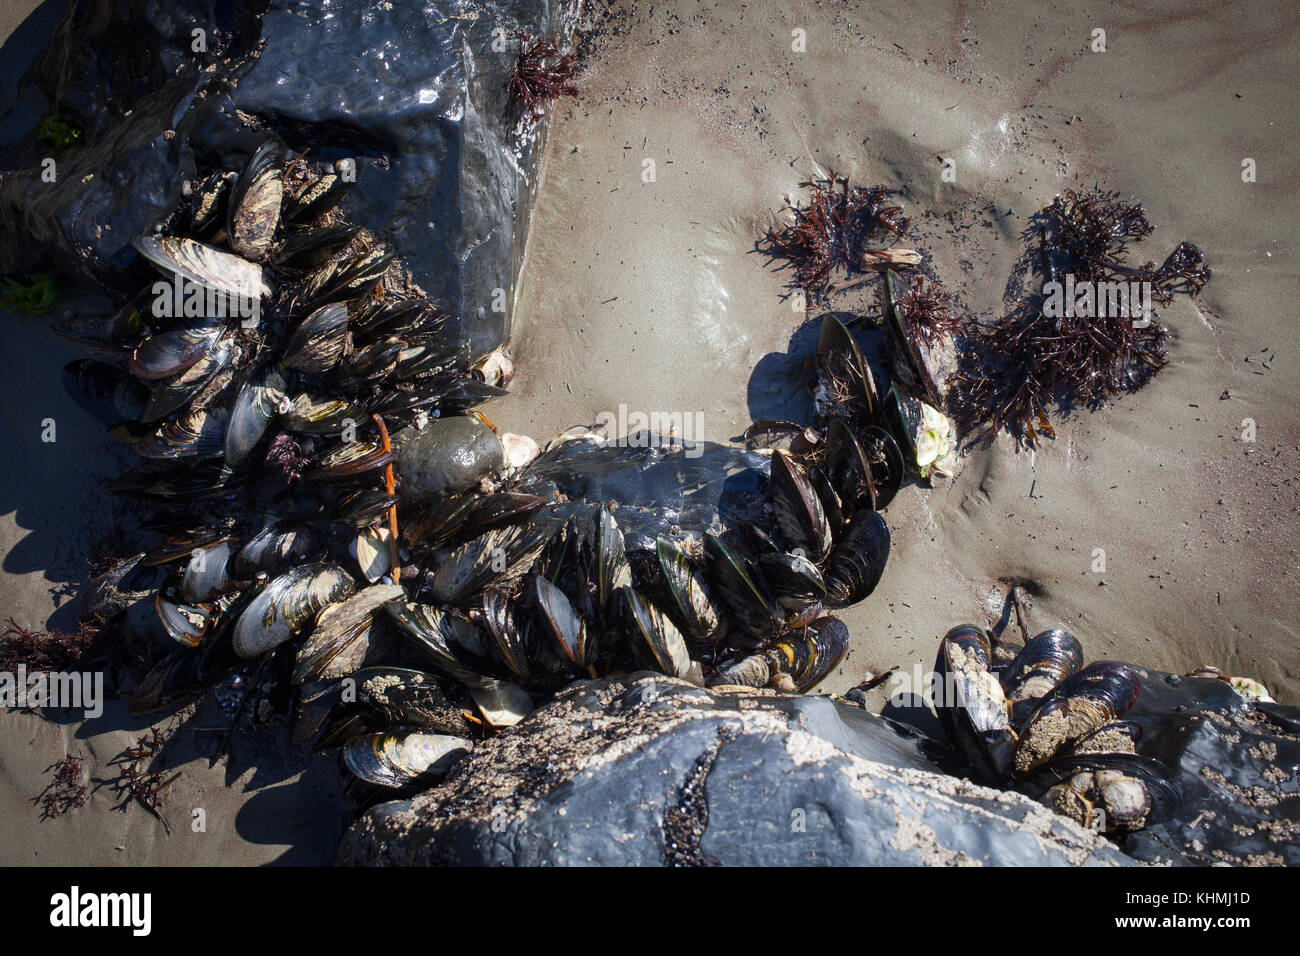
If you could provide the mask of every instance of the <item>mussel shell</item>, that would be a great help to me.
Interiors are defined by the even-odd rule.
[[[791,612],[798,612],[824,599],[826,588],[823,576],[815,564],[802,555],[788,554],[766,554],[759,559],[758,565],[768,589],[782,607]]]
[[[312,178],[284,202],[284,216],[287,221],[295,223],[309,223],[318,219],[336,206],[343,199],[352,184],[336,173],[328,172]]]
[[[809,559],[819,563],[831,548],[832,530],[821,501],[803,469],[788,453],[779,450],[772,454],[769,493],[777,525],[792,549],[802,550]]]
[[[384,606],[403,633],[414,639],[416,647],[421,650],[439,672],[470,687],[480,684],[491,667],[491,650],[489,641],[476,625],[461,614],[414,602],[395,600]]]
[[[591,636],[585,622],[562,590],[540,575],[533,575],[533,595],[538,609],[542,632],[551,642],[554,649],[567,661],[577,668],[584,669],[590,662],[594,648]]]
[[[620,588],[618,593],[624,610],[626,626],[635,654],[648,665],[671,677],[684,677],[690,669],[691,659],[682,635],[666,615],[644,600],[629,584]]]
[[[343,303],[332,303],[319,308],[305,318],[290,337],[283,351],[282,360],[286,366],[308,373],[323,374],[337,365],[343,356],[347,345],[348,331],[348,309]]]
[[[849,650],[850,636],[846,624],[832,616],[823,616],[804,627],[792,630],[783,635],[772,648],[779,670],[790,675],[799,693],[806,693],[818,685],[843,661]]]
[[[113,367],[91,359],[74,360],[64,367],[62,381],[69,395],[86,411],[110,428],[140,421],[149,399],[148,389],[131,376]]]
[[[878,511],[886,508],[901,488],[907,473],[906,459],[896,440],[887,430],[874,426],[862,429],[858,437],[871,474],[871,479],[875,495],[875,506]]]
[[[452,701],[433,674],[409,668],[378,666],[364,668],[355,673],[358,689],[357,695],[360,702],[380,712],[390,724],[404,724],[452,735],[464,735],[473,732],[473,726],[466,720],[462,708]]]
[[[959,625],[948,632],[941,641],[935,667],[931,696],[944,730],[983,780],[1000,786],[1006,781],[1015,753],[1016,737],[1010,726],[1007,703],[1000,684],[990,671],[991,651],[988,638],[982,629],[972,625]]]
[[[430,594],[441,604],[456,604],[473,596],[490,583],[501,588],[526,573],[543,549],[553,529],[535,524],[525,524],[490,530],[454,550],[439,566],[430,583]]]
[[[1001,681],[1008,698],[1013,702],[1026,698],[1038,698],[1046,696],[1056,685],[1078,672],[1083,665],[1083,650],[1077,639],[1063,628],[1053,628],[1036,635],[1028,641],[1015,658],[1001,673]]]
[[[147,422],[157,421],[185,405],[200,405],[213,393],[213,389],[229,383],[233,375],[228,370],[240,353],[230,337],[225,337],[188,369],[174,378],[156,383],[151,391],[148,403],[141,413],[140,420]],[[225,372],[223,383],[216,381]]]
[[[393,460],[393,451],[384,449],[382,442],[375,441],[352,441],[344,443],[321,459],[317,467],[307,472],[306,477],[314,479],[339,479],[355,477],[383,467]]]
[[[396,494],[389,494],[381,488],[363,488],[349,492],[338,499],[332,512],[332,520],[362,528],[368,527],[381,519],[398,500]]]
[[[595,529],[595,587],[597,607],[607,612],[612,606],[614,596],[621,588],[631,586],[631,573],[626,552],[624,537],[613,514],[603,502],[598,510]]]
[[[484,721],[491,727],[498,728],[513,726],[533,711],[534,703],[528,693],[511,681],[489,678],[468,689],[469,694]]]
[[[268,583],[266,587],[239,617],[232,634],[233,647],[238,657],[252,659],[290,639],[308,625],[325,606],[350,596],[356,591],[352,577],[340,567],[325,562],[298,566]]]
[[[104,314],[76,315],[56,321],[51,325],[52,330],[61,336],[81,346],[92,349],[122,344],[137,339],[147,331],[156,297],[151,286],[140,291],[116,311]]]
[[[714,600],[701,570],[695,567],[685,553],[665,537],[659,536],[656,541],[656,554],[665,592],[668,598],[668,610],[674,614],[686,639],[691,642],[714,644],[722,637],[724,624],[723,614]]]
[[[389,788],[401,788],[417,781],[435,776],[473,748],[472,742],[464,738],[417,732],[364,734],[348,740],[343,749],[344,763],[357,777],[370,783]]]
[[[340,602],[331,604],[322,610],[316,620],[316,625],[298,653],[290,680],[294,684],[341,677],[354,672],[360,667],[370,647],[370,635],[375,611],[389,602],[402,597],[404,592],[396,585],[377,584],[367,588]]]
[[[1051,693],[1047,699],[1082,699],[1090,701],[1101,709],[1107,721],[1121,719],[1136,703],[1140,693],[1140,680],[1136,672],[1125,664],[1113,661],[1098,661],[1082,669],[1061,683]]]
[[[268,363],[252,374],[239,390],[233,403],[224,441],[225,463],[232,468],[239,467],[261,440],[285,397],[286,381],[283,368],[275,363]]]
[[[531,653],[532,638],[528,623],[516,610],[512,602],[503,592],[493,589],[486,589],[482,594],[482,616],[496,659],[517,681],[528,682],[532,674]]]
[[[293,398],[284,414],[284,427],[291,431],[307,434],[326,434],[342,431],[349,422],[356,424],[363,420],[363,413],[347,399],[305,391]]]
[[[255,299],[270,292],[261,267],[238,256],[227,253],[187,238],[148,236],[131,240],[142,255],[160,269],[227,296]]]
[[[249,580],[261,573],[273,572],[293,559],[301,560],[310,557],[317,548],[316,534],[310,527],[283,521],[266,525],[244,544],[233,562],[231,569],[236,580]]]
[[[191,648],[198,647],[212,620],[213,612],[212,607],[196,604],[187,604],[170,598],[160,591],[155,598],[155,608],[159,619],[165,632],[178,643]]]
[[[366,527],[359,529],[349,544],[349,552],[356,563],[360,573],[368,582],[373,583],[377,581],[391,570],[391,550],[388,545],[389,532],[387,528]]]
[[[228,566],[233,551],[231,538],[193,550],[191,559],[184,572],[182,580],[182,591],[190,601],[199,603],[210,601],[229,587],[232,583],[228,573]]]
[[[312,309],[331,301],[350,301],[359,299],[371,291],[391,265],[395,255],[381,248],[376,248],[353,257],[330,260],[308,278],[299,291],[297,304],[302,308]]]
[[[78,617],[83,620],[110,620],[123,611],[141,595],[157,572],[146,570],[148,566],[144,562],[147,553],[141,552],[116,562],[106,570],[91,579],[78,601]]]
[[[840,319],[831,313],[826,313],[818,339],[816,363],[819,386],[819,397],[822,402],[833,401],[836,407],[823,410],[834,415],[847,417],[862,424],[876,423],[879,414],[880,398],[871,370],[852,335]]]
[[[339,223],[312,229],[301,229],[283,242],[278,251],[278,266],[282,269],[302,269],[316,267],[342,250],[358,233],[359,227]]]
[[[283,149],[276,139],[268,139],[256,150],[234,186],[228,201],[227,230],[231,249],[237,254],[253,260],[264,259],[272,243],[280,218],[280,209],[284,191],[283,172]]]
[[[224,439],[228,416],[227,409],[216,407],[192,409],[159,427],[157,431],[135,444],[135,451],[145,458],[158,459],[207,458],[223,454]]]
[[[704,540],[709,569],[717,586],[716,591],[729,610],[731,620],[739,630],[759,642],[771,640],[780,633],[784,625],[784,615],[779,605],[759,582],[750,563],[711,532],[705,532]]]
[[[129,366],[131,373],[140,379],[150,381],[178,375],[196,364],[213,350],[225,330],[224,322],[200,317],[177,328],[154,334],[143,340],[133,351]]]
[[[856,603],[872,593],[884,572],[890,549],[890,536],[888,526],[883,517],[876,511],[866,511],[858,514],[829,555],[822,569],[826,587],[825,603],[830,607],[842,607]]]

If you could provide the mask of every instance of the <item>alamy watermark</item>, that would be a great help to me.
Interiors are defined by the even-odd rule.
[[[597,415],[596,428],[612,439],[618,446],[638,448],[681,447],[684,457],[699,458],[705,449],[700,442],[704,431],[703,412],[629,411],[627,404],[619,404],[617,412],[603,411]]]
[[[1118,282],[1076,281],[1073,274],[1066,274],[1063,281],[1052,280],[1044,284],[1043,315],[1049,318],[1075,317],[1092,318],[1118,317],[1133,318],[1133,328],[1148,328],[1153,323],[1152,300],[1152,284],[1148,281]]]
[[[99,718],[103,712],[104,690],[104,676],[102,672],[63,672],[27,671],[25,664],[19,664],[16,672],[0,672],[0,707],[13,708],[51,708],[83,711],[85,719]]]
[[[152,287],[153,296],[152,315],[156,318],[204,318],[215,319],[238,318],[245,328],[254,328],[260,323],[261,291],[253,287],[232,293],[214,289],[200,283],[187,281],[175,274],[173,282],[158,280]]]

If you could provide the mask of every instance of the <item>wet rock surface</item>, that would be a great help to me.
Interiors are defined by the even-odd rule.
[[[1130,861],[1107,841],[1017,794],[996,792],[942,772],[943,753],[907,729],[825,698],[714,694],[677,680],[645,673],[614,680],[578,684],[462,762],[442,785],[419,796],[374,807],[354,825],[340,847],[339,863],[353,865],[511,864],[703,865],[888,864],[983,865],[1120,865]]]
[[[455,416],[431,420],[423,429],[411,435],[396,451],[396,463],[402,478],[402,494],[410,500],[435,500],[447,494],[468,491],[486,475],[502,467],[503,454],[501,442],[492,431],[475,419]]]
[[[214,156],[235,167],[270,129],[292,148],[325,160],[356,159],[356,183],[345,203],[350,218],[389,244],[432,300],[460,318],[460,337],[479,355],[509,338],[508,291],[518,273],[539,139],[534,130],[522,133],[505,85],[518,53],[517,32],[560,33],[572,22],[571,2],[545,0],[376,4],[362,0],[273,0],[261,14],[256,6],[193,0],[77,0],[59,26],[49,51],[25,75],[20,95],[36,123],[55,115],[82,129],[82,142],[56,151],[33,130],[0,155],[0,273],[52,264],[78,283],[134,292],[148,275],[130,244],[178,204],[183,179],[194,174],[196,157]],[[55,158],[55,182],[43,180],[44,159]]]

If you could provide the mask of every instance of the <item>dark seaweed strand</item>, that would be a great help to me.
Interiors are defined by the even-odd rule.
[[[869,251],[868,244],[888,234],[897,237],[906,236],[912,220],[902,215],[902,207],[889,203],[890,190],[882,185],[864,188],[851,186],[847,178],[833,175],[827,179],[804,182],[800,185],[812,190],[807,205],[795,205],[787,196],[785,208],[794,218],[779,228],[770,228],[764,239],[768,250],[773,256],[787,260],[795,270],[797,284],[810,295],[823,294],[837,268],[849,273],[860,271],[863,255]]]
[[[561,53],[558,41],[551,37],[539,37],[523,32],[520,36],[520,57],[507,85],[514,98],[531,114],[541,116],[547,102],[562,96],[577,96],[579,91],[572,81],[575,71],[575,55]]]
[[[1157,321],[1142,329],[1123,316],[1048,318],[1036,307],[1022,302],[1013,314],[991,326],[972,324],[967,333],[972,344],[952,379],[958,421],[964,432],[983,429],[980,437],[991,440],[1003,427],[1022,444],[1037,447],[1040,435],[1055,436],[1046,414],[1047,405],[1100,407],[1111,397],[1139,389],[1167,363],[1167,332]],[[1158,269],[1150,262],[1138,267],[1126,263],[1130,247],[1155,231],[1140,203],[1129,203],[1096,187],[1085,193],[1068,190],[1042,211],[1050,228],[1040,234],[1046,272],[1054,279],[1058,270],[1072,272],[1077,282],[1148,281],[1155,301],[1166,305],[1177,293],[1197,295],[1211,276],[1201,251],[1190,242],[1181,242]]]
[[[960,337],[964,330],[962,319],[952,312],[952,295],[941,291],[938,283],[918,275],[909,290],[899,298],[896,304],[898,308],[911,322],[927,346],[932,349],[941,343],[945,337]],[[878,306],[883,315],[885,289],[877,289]]]

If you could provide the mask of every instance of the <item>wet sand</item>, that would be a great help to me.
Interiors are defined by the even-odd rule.
[[[970,452],[951,486],[904,489],[887,511],[895,549],[877,593],[843,615],[854,635],[851,655],[821,689],[844,692],[871,669],[929,667],[939,635],[960,621],[997,622],[1009,580],[1026,584],[1034,626],[1068,625],[1092,658],[1115,657],[1179,672],[1206,662],[1262,680],[1280,701],[1300,702],[1295,589],[1300,338],[1286,306],[1297,298],[1294,77],[1299,61],[1295,11],[1282,7],[1263,15],[1232,4],[1164,4],[1156,14],[1092,2],[1041,12],[1038,4],[906,3],[893,12],[867,4],[620,4],[587,67],[581,100],[561,103],[550,136],[515,320],[513,395],[483,409],[501,427],[543,438],[617,408],[701,414],[704,438],[734,437],[753,419],[808,416],[804,366],[816,337],[787,298],[786,277],[753,248],[787,194],[824,169],[900,189],[934,273],[973,316],[999,317],[1029,218],[1062,188],[1099,182],[1142,199],[1158,230],[1142,247],[1159,260],[1183,238],[1202,246],[1216,275],[1196,304],[1182,297],[1161,314],[1172,331],[1171,364],[1147,388],[1101,412],[1056,420],[1058,439],[1030,455],[1004,439]],[[147,726],[117,713],[86,729],[8,712],[0,716],[0,863],[307,862],[330,859],[340,778],[331,760],[313,762],[297,791],[292,756],[244,748],[232,773],[178,751],[182,776],[169,800],[173,837],[137,806],[117,813],[105,788],[83,809],[43,824],[32,800],[67,747],[90,759],[95,776]],[[121,470],[114,450],[61,391],[58,370],[75,354],[42,328],[7,318],[0,360],[7,372],[0,436],[9,452],[0,466],[3,614],[59,626],[94,542],[112,531],[111,501],[97,485]],[[871,314],[870,297],[859,292],[833,301],[837,310]],[[208,833],[189,831],[188,811],[208,809]],[[41,443],[39,421],[56,417],[59,442]],[[1107,30],[1106,53],[1088,51],[1092,28]],[[956,183],[942,182],[940,155],[956,161]],[[1256,160],[1258,182],[1241,182],[1241,160]],[[1238,440],[1244,418],[1257,424],[1255,443]],[[791,51],[793,29],[806,31],[806,53]],[[1093,573],[1095,548],[1105,549],[1106,571]]]

